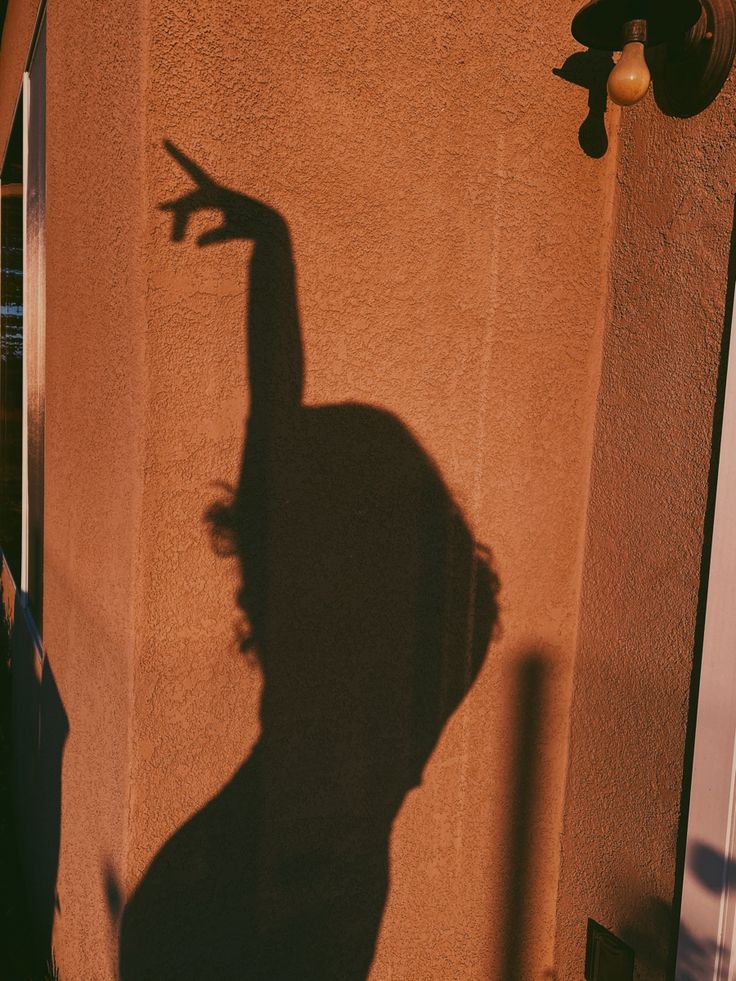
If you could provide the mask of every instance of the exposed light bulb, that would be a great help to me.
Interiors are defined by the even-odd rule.
[[[608,78],[608,94],[612,101],[621,106],[630,106],[641,100],[646,94],[650,86],[651,76],[644,55],[644,49],[647,38],[647,26],[645,20],[628,21],[624,26],[624,43],[621,57]]]
[[[626,44],[621,57],[609,76],[608,81],[608,93],[612,101],[620,106],[630,106],[641,100],[646,94],[650,86],[651,76],[644,55],[644,43],[634,41]]]

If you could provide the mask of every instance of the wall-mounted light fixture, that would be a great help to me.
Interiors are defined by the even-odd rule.
[[[736,0],[591,0],[578,13],[572,21],[572,35],[582,44],[589,48],[606,51],[622,51],[622,56],[609,76],[608,89],[610,99],[620,105],[629,106],[643,98],[649,88],[650,74],[643,49],[662,45],[663,54],[655,85],[658,102],[674,116],[692,116],[703,110],[713,101],[728,77],[736,55]]]

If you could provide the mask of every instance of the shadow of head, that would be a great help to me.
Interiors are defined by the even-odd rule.
[[[238,602],[245,622],[240,645],[260,659],[265,681],[262,714],[265,737],[299,723],[309,727],[313,743],[334,741],[375,767],[386,793],[393,798],[415,785],[444,725],[470,688],[483,663],[498,616],[498,583],[488,551],[477,544],[433,463],[403,424],[392,414],[361,404],[339,404],[300,408],[275,443],[249,433],[240,484],[213,505],[207,514],[217,550],[237,556],[242,574]]]
[[[574,53],[567,58],[561,68],[553,68],[553,74],[588,91],[588,114],[579,129],[579,145],[588,157],[597,158],[604,156],[608,148],[608,139],[605,127],[604,119],[607,108],[607,79],[614,65],[611,53],[592,50]]]

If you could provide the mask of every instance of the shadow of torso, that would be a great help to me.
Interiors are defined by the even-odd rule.
[[[126,907],[122,928],[120,964],[122,981],[228,981],[235,978],[256,981],[363,981],[368,975],[388,889],[389,837],[393,821],[406,794],[417,784],[446,722],[469,689],[482,664],[496,616],[496,580],[432,462],[403,425],[391,414],[363,404],[299,407],[282,419],[272,412],[251,418],[240,483],[231,500],[213,511],[218,537],[226,536],[241,563],[242,585],[239,597],[264,674],[260,742],[229,783],[164,844]]]

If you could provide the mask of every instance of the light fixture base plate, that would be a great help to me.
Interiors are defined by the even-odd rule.
[[[736,54],[736,3],[732,0],[701,0],[702,16],[681,41],[668,44],[661,71],[655,74],[655,96],[662,111],[672,116],[687,118],[698,114],[710,105],[722,89],[730,73]]]

